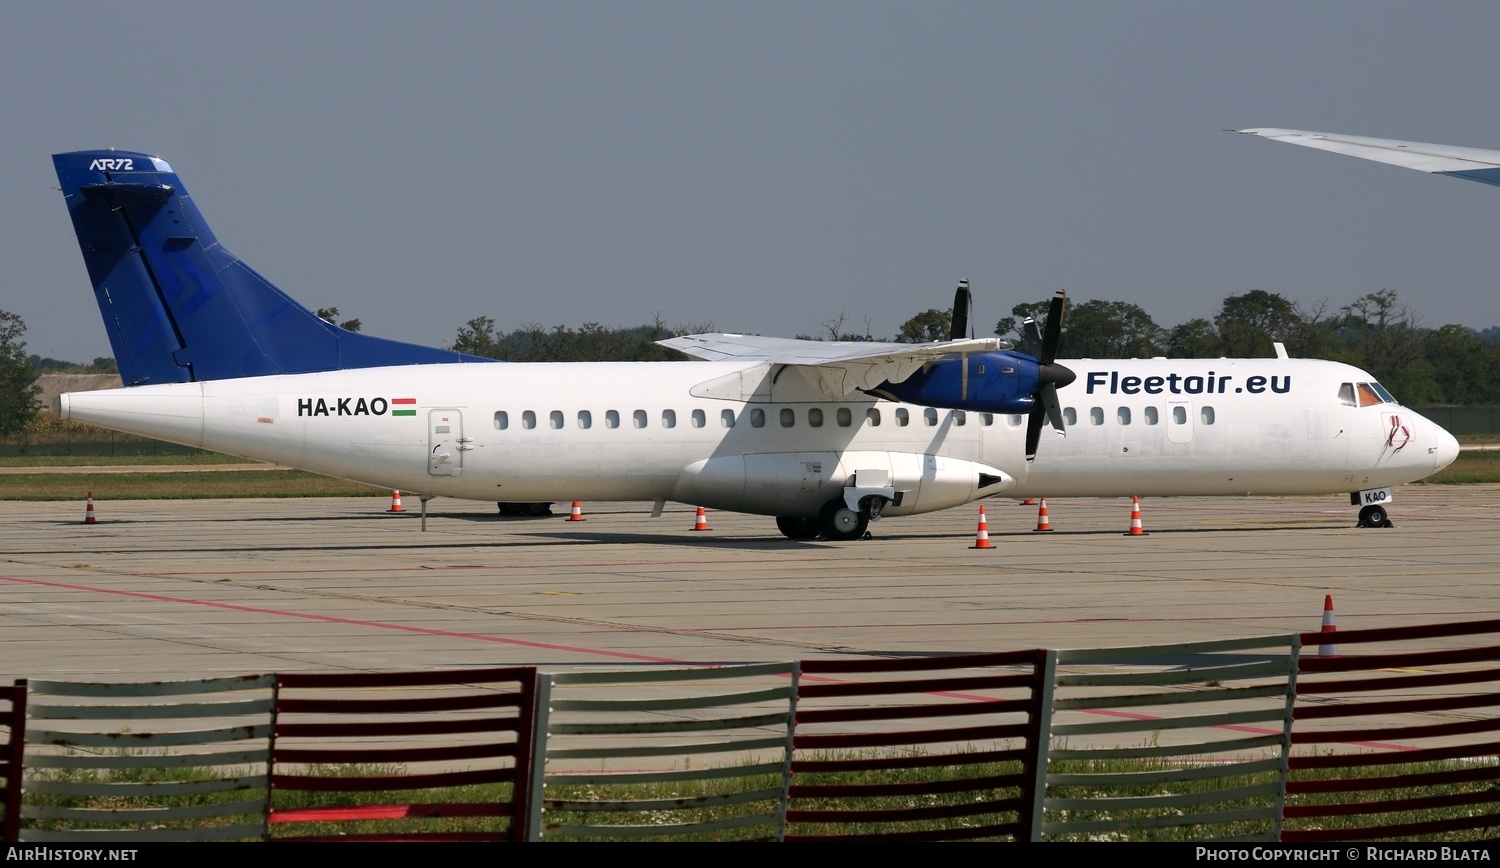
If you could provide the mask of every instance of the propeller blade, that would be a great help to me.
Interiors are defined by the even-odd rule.
[[[1032,462],[1037,454],[1042,428],[1043,418],[1046,414],[1046,408],[1042,402],[1034,403],[1029,415],[1026,434],[1026,462]]]
[[[1057,386],[1052,383],[1046,383],[1039,390],[1042,403],[1055,430],[1061,435],[1066,436],[1066,429],[1061,410],[1057,390]]]
[[[1059,434],[1065,436],[1066,430],[1057,390],[1072,383],[1077,378],[1074,371],[1055,362],[1060,343],[1066,300],[1065,291],[1059,290],[1054,295],[1048,313],[1046,328],[1043,335],[1034,319],[1028,317],[1024,325],[1033,355],[1038,361],[1039,382],[1028,421],[1026,445],[1026,461],[1033,461],[1038,449],[1044,420],[1049,420]]]
[[[1035,358],[1040,358],[1042,345],[1042,336],[1040,328],[1034,318],[1028,316],[1023,323],[1023,329],[1027,344],[1027,353]]]
[[[969,327],[970,313],[972,306],[972,297],[967,279],[962,279],[959,283],[955,294],[951,317],[949,340],[959,340],[969,337]]]
[[[1051,365],[1055,359],[1060,345],[1066,300],[1066,292],[1060,289],[1055,293],[1051,302],[1046,325],[1046,330],[1041,349],[1041,355],[1037,356],[1038,360],[1045,365]]]

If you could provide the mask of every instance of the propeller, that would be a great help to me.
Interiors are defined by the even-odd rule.
[[[1055,362],[1060,343],[1066,298],[1065,290],[1059,290],[1054,294],[1047,317],[1045,335],[1033,318],[1028,316],[1023,324],[1031,353],[1038,361],[1039,383],[1028,421],[1026,436],[1026,461],[1034,460],[1039,445],[1044,417],[1050,420],[1052,425],[1061,434],[1066,435],[1057,390],[1070,384],[1076,379],[1076,374],[1068,368]]]
[[[968,279],[961,279],[959,283],[955,294],[948,340],[959,340],[969,337],[969,322],[972,300]]]

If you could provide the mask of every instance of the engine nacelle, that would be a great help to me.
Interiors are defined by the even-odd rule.
[[[875,393],[909,403],[940,408],[1008,414],[1025,414],[1031,411],[1040,379],[1038,361],[1031,356],[1011,351],[997,351],[931,363],[899,384],[883,383]]]

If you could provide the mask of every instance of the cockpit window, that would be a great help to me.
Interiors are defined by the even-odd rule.
[[[1374,382],[1366,383],[1344,383],[1340,385],[1338,395],[1340,405],[1366,407],[1385,403],[1396,404],[1400,403],[1391,394],[1378,383]]]

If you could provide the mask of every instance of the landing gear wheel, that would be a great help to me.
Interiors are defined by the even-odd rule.
[[[820,534],[820,525],[818,519],[799,517],[777,517],[776,522],[778,528],[789,540],[804,541],[815,540]]]
[[[865,535],[869,520],[868,516],[863,512],[850,509],[842,499],[835,499],[826,504],[820,514],[819,523],[824,539],[832,541],[852,541],[862,539]]]
[[[1361,509],[1357,526],[1365,528],[1384,528],[1393,527],[1385,510],[1382,506],[1371,505]]]

